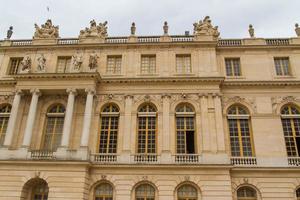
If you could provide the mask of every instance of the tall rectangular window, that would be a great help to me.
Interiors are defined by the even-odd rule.
[[[283,57],[279,58],[274,58],[275,68],[277,77],[278,76],[289,76],[291,75],[290,70],[289,58],[287,57]]]
[[[154,74],[156,71],[156,56],[154,55],[142,55],[141,58],[141,74]]]
[[[107,59],[107,71],[106,69],[107,74],[121,74],[121,68],[122,60],[122,56],[108,56]]]
[[[18,74],[21,70],[21,63],[23,59],[22,57],[17,57],[19,58],[10,58],[9,67],[8,74],[11,75]]]
[[[176,55],[176,72],[179,73],[185,74],[186,73],[190,73],[192,72],[191,65],[191,55]]]
[[[241,76],[241,71],[240,58],[225,58],[226,75],[227,76]]]
[[[57,66],[57,73],[65,73],[70,72],[71,64],[71,62],[72,58],[70,57],[58,57]]]

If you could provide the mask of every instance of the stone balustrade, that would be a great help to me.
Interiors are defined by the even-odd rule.
[[[300,157],[292,157],[288,158],[288,165],[293,166],[300,167]]]
[[[234,165],[242,166],[257,165],[257,161],[256,157],[231,157],[231,164]]]
[[[55,159],[55,156],[53,151],[49,150],[31,150],[30,153],[30,158],[36,160],[51,160]]]
[[[199,159],[200,155],[198,154],[177,154],[173,156],[174,158],[175,163],[184,164],[195,164],[200,163],[200,157]]]
[[[158,161],[158,155],[156,154],[137,154],[133,155],[133,157],[134,163],[145,164],[157,163]]]
[[[117,161],[117,154],[107,154],[98,153],[94,154],[91,154],[91,162],[100,163],[98,164],[112,163],[116,163]]]

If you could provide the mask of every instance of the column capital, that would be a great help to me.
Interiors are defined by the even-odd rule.
[[[12,94],[15,95],[24,95],[23,91],[20,89],[15,89]]]
[[[126,99],[133,99],[135,97],[133,95],[129,94],[128,94],[123,97]]]
[[[38,96],[41,96],[41,93],[39,89],[35,88],[34,88],[30,90],[30,93],[34,94]]]
[[[96,94],[96,90],[93,88],[86,88],[85,91],[87,94],[90,94],[94,96]]]
[[[70,88],[66,89],[66,92],[69,94],[73,93],[71,94],[76,95],[77,95],[77,90],[74,88]]]
[[[164,99],[165,98],[169,98],[167,99],[171,98],[171,95],[166,93],[164,94],[163,94],[160,96]]]
[[[209,94],[207,93],[200,93],[198,94],[199,98],[203,98],[208,97]]]

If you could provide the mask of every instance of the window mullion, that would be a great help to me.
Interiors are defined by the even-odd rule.
[[[111,126],[111,122],[112,118],[110,116],[109,119],[108,129],[107,132],[108,130],[107,137],[106,152],[107,153],[109,153],[109,149],[110,137]]]
[[[187,132],[186,129],[186,117],[183,118],[184,122],[184,144],[185,148],[184,149],[184,153],[187,154],[187,150],[186,137]]]
[[[292,136],[295,148],[297,156],[299,157],[298,153],[298,149],[296,139],[296,134],[294,122],[294,119],[290,119],[291,126],[292,130]]]
[[[145,138],[146,136],[145,141],[145,153],[148,154],[148,121],[149,117],[146,117],[146,124],[145,135],[146,135]]]
[[[240,121],[241,120],[237,119],[238,133],[239,140],[240,146],[239,144],[240,150],[240,156],[243,157],[244,155],[243,148],[242,137],[241,130]]]

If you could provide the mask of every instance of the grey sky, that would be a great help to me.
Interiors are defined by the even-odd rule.
[[[77,37],[80,30],[88,26],[91,19],[95,19],[98,23],[107,20],[109,28],[108,32],[110,36],[125,36],[129,35],[131,22],[136,22],[137,30],[137,35],[157,35],[162,34],[163,21],[168,21],[170,34],[183,34],[186,29],[192,31],[194,22],[200,20],[207,15],[211,16],[213,25],[218,25],[222,38],[239,38],[248,37],[248,26],[251,22],[254,26],[257,37],[295,37],[294,26],[296,22],[300,22],[300,0],[0,0],[0,38],[3,39],[6,35],[6,31],[10,25],[14,25],[14,32],[13,39],[25,39],[33,37],[34,27],[34,23],[43,24],[47,18],[51,18],[54,25],[60,25],[60,36],[64,38],[69,37]],[[51,10],[47,13],[47,5]]]

